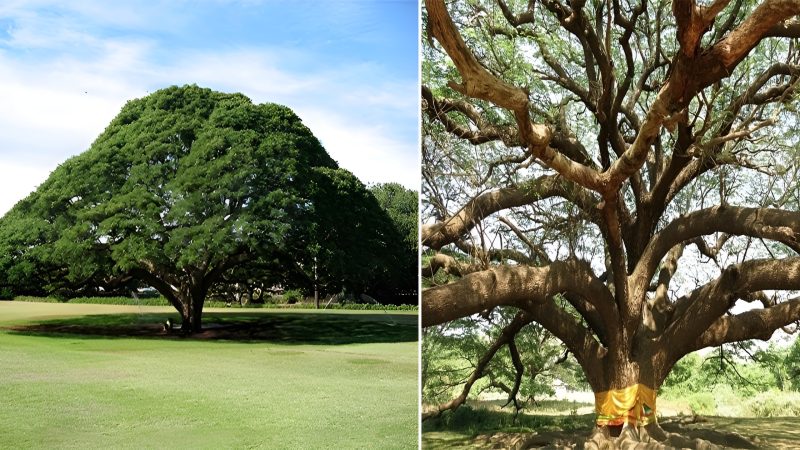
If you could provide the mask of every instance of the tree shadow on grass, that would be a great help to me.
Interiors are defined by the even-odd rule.
[[[178,329],[165,330],[164,324],[168,317],[176,322],[176,314],[123,314],[93,315],[49,320],[6,328],[10,333],[55,337],[116,338],[133,337],[171,339],[211,340],[245,342],[267,342],[289,344],[341,345],[339,344],[412,342],[418,339],[416,315],[324,313],[267,313],[253,314],[216,312],[203,315],[203,331],[187,337],[182,335]]]
[[[722,444],[735,448],[765,448],[788,449],[798,448],[797,444],[800,440],[800,417],[771,417],[767,418],[735,417],[708,417],[696,423],[681,424],[679,420],[668,422],[662,425],[665,430],[682,434],[694,438],[700,438],[715,442],[716,434],[728,435],[728,440],[722,440]],[[746,447],[746,442],[751,443],[750,447]]]
[[[467,404],[454,412],[447,412],[443,416],[423,422],[422,427],[423,448],[431,449],[460,448],[482,449],[498,448],[583,448],[582,444],[588,439],[594,426],[595,414],[577,415],[567,414],[565,409],[562,415],[545,415],[522,413],[515,419],[511,412],[472,407]],[[663,418],[658,421],[666,431],[678,434],[691,440],[700,439],[724,448],[737,449],[772,448],[777,449],[796,449],[800,438],[800,417],[756,418],[696,417],[690,421],[682,417]]]

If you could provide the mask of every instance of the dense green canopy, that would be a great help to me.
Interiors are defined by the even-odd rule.
[[[393,274],[382,279],[382,283],[374,287],[378,292],[399,297],[403,302],[417,304],[419,272],[418,267],[418,252],[419,230],[418,210],[419,196],[417,192],[407,189],[396,183],[384,183],[372,186],[370,190],[382,208],[388,215],[398,232],[401,240],[395,242],[396,246],[389,251],[398,257]]]
[[[194,86],[166,88],[144,98],[129,101],[89,150],[62,163],[36,191],[15,206],[0,223],[0,282],[21,291],[27,290],[48,292],[66,288],[74,290],[100,286],[107,290],[138,281],[157,288],[181,313],[185,332],[199,329],[203,302],[210,288],[238,268],[252,264],[273,282],[290,277],[317,255],[324,261],[326,276],[365,287],[365,278],[374,274],[385,242],[396,230],[363,185],[353,175],[337,166],[310,131],[288,107],[272,104],[255,105],[244,95],[220,93]],[[354,262],[343,268],[335,265],[338,260],[321,256],[340,254],[345,248]]]

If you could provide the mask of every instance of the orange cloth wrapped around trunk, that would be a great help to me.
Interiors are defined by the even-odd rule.
[[[617,389],[595,393],[595,400],[598,426],[617,426],[627,423],[633,425],[646,425],[655,421],[656,403],[656,391],[642,384],[637,384],[623,389]]]

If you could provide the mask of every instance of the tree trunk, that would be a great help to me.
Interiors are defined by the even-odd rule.
[[[314,260],[314,291],[315,309],[319,309],[319,295],[318,274],[317,259],[315,255]]]
[[[188,296],[180,299],[181,307],[180,311],[181,317],[181,333],[187,335],[188,335],[202,331],[202,313],[204,301],[204,298],[193,298]]]
[[[656,403],[657,389],[654,384],[651,377],[635,377],[636,369],[633,364],[626,367],[612,368],[612,372],[606,375],[615,381],[608,388],[601,390],[594,389],[595,399],[596,420],[597,426],[619,427],[626,425],[638,426],[656,422]]]
[[[705,441],[688,439],[677,434],[665,432],[657,422],[657,391],[671,368],[668,361],[663,357],[664,353],[656,348],[638,349],[639,356],[635,358],[628,358],[633,352],[619,352],[615,355],[607,354],[598,364],[584,365],[584,369],[591,384],[595,397],[596,427],[591,437],[585,444],[585,449],[614,449],[641,448],[642,443],[646,443],[648,449],[695,448],[713,449],[721,448]]]

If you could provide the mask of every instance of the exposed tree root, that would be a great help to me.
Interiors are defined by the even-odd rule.
[[[501,432],[476,437],[471,443],[474,448],[521,450],[526,449],[551,450],[674,450],[712,450],[755,449],[763,447],[755,437],[755,442],[736,433],[718,431],[706,428],[690,428],[679,422],[664,423],[666,428],[679,432],[666,431],[657,424],[652,424],[645,427],[635,427],[623,428],[618,436],[611,436],[609,428],[596,428],[587,441],[579,432],[559,431],[552,431],[528,433],[507,433]]]
[[[736,448],[741,449],[757,448],[753,443],[736,434],[725,434],[712,431],[704,432],[696,429],[694,434],[700,434],[717,442],[716,443],[699,437],[687,436],[666,431],[657,424],[653,423],[646,426],[624,426],[617,437],[610,436],[609,429],[605,427],[595,429],[588,441],[584,443],[584,449],[589,450],[676,450],[682,449],[703,450],[719,450]]]

